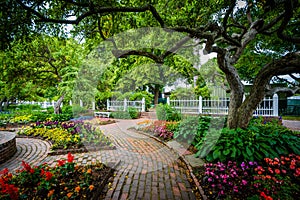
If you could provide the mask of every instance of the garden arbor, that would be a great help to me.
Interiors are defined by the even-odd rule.
[[[185,33],[191,38],[198,39],[200,44],[205,44],[205,53],[217,52],[218,67],[225,73],[230,89],[230,102],[228,118],[228,127],[233,128],[246,128],[254,111],[266,93],[266,89],[272,77],[280,75],[300,73],[300,54],[299,50],[300,38],[299,25],[300,21],[299,0],[286,0],[282,1],[276,0],[257,1],[253,0],[238,1],[234,0],[213,1],[154,1],[150,4],[146,4],[146,1],[107,1],[89,0],[83,1],[69,0],[65,1],[61,0],[29,1],[17,0],[18,8],[27,13],[25,22],[39,24],[42,28],[56,24],[70,24],[77,25],[74,30],[77,34],[89,37],[94,37],[99,34],[102,40],[108,40],[114,34],[130,29],[151,26],[158,26],[171,30]],[[173,55],[179,49],[184,48],[185,41],[183,39],[175,43],[171,51],[167,50],[158,54],[151,49],[134,49],[124,52],[118,48],[118,44],[111,40],[114,44],[116,53],[120,57],[135,55],[148,57],[162,64],[166,58]],[[244,88],[240,75],[248,69],[251,71],[253,86],[247,99],[243,102]]]

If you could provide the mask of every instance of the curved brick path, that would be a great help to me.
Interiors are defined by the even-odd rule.
[[[0,164],[0,171],[5,168],[7,168],[11,171],[15,170],[21,166],[22,161],[24,161],[33,165],[39,165],[46,158],[51,146],[49,142],[38,139],[26,138],[16,138],[16,142],[17,150],[13,157],[4,163]]]
[[[197,199],[192,190],[192,186],[189,181],[189,172],[182,162],[178,161],[178,155],[173,152],[166,146],[147,136],[133,132],[127,129],[135,125],[139,120],[119,120],[118,123],[102,126],[104,133],[112,139],[117,148],[114,150],[105,150],[94,152],[75,154],[75,162],[82,164],[90,164],[97,161],[105,163],[110,166],[114,163],[119,163],[116,169],[115,176],[112,182],[107,189],[106,199],[151,199],[155,200],[164,199]],[[12,170],[19,166],[22,160],[36,164],[46,162],[53,166],[57,159],[65,158],[67,155],[51,156],[46,157],[45,151],[48,151],[50,147],[49,143],[33,139],[25,139],[17,138],[18,150],[17,154],[9,161],[0,166],[0,170],[8,166]]]

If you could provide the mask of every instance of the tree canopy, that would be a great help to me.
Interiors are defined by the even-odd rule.
[[[76,26],[72,32],[76,37],[93,38],[99,38],[103,41],[110,41],[114,47],[113,55],[120,58],[136,55],[150,58],[157,63],[164,64],[169,57],[177,53],[180,49],[184,49],[185,45],[192,40],[197,42],[193,45],[203,44],[205,53],[217,52],[217,60],[218,66],[225,75],[230,89],[230,102],[228,120],[228,126],[232,128],[240,127],[245,128],[249,122],[253,112],[266,93],[267,85],[274,76],[299,73],[300,59],[299,45],[300,41],[299,19],[300,7],[298,0],[268,0],[260,1],[250,0],[190,1],[114,1],[84,0],[80,1],[70,0],[43,0],[39,1],[21,0],[16,0],[17,3],[5,4],[8,9],[3,15],[8,16],[1,23],[2,30],[12,17],[18,21],[10,25],[17,26],[7,31],[12,34],[3,34],[1,48],[10,47],[4,44],[20,35],[17,27],[23,21],[28,29],[19,31],[28,32],[32,30],[39,32],[44,31],[53,34],[60,34],[67,23]],[[158,27],[167,32],[185,33],[187,37],[179,38],[173,42],[169,49],[162,51],[157,51],[152,48],[138,49],[123,49],[122,42],[112,37],[117,34],[132,29],[142,28],[143,27]],[[247,99],[243,102],[244,88],[242,80],[246,78],[251,79],[253,86]],[[157,42],[161,43],[165,38],[157,38]]]

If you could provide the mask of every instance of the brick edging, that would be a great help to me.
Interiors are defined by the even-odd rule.
[[[186,159],[181,155],[173,148],[158,138],[156,137],[143,132],[135,129],[133,128],[128,129],[131,130],[132,130],[138,133],[149,137],[159,142],[170,149],[171,150],[176,154],[177,154],[180,160],[183,161],[188,169],[191,176],[194,182],[197,187],[197,188],[200,193],[203,200],[207,200],[208,199],[206,195],[205,196],[204,191],[200,185],[199,181],[198,180],[194,174],[192,168]]]

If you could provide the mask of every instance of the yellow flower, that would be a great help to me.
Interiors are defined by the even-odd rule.
[[[92,191],[94,188],[94,186],[92,185],[89,186],[90,191]]]
[[[50,197],[54,194],[54,189],[49,191],[47,196]]]
[[[67,196],[69,199],[72,195],[72,193],[68,193]]]
[[[92,169],[88,169],[87,172],[89,175],[92,171]]]
[[[79,187],[81,186],[77,186],[75,189],[75,192],[79,192],[81,188]]]

